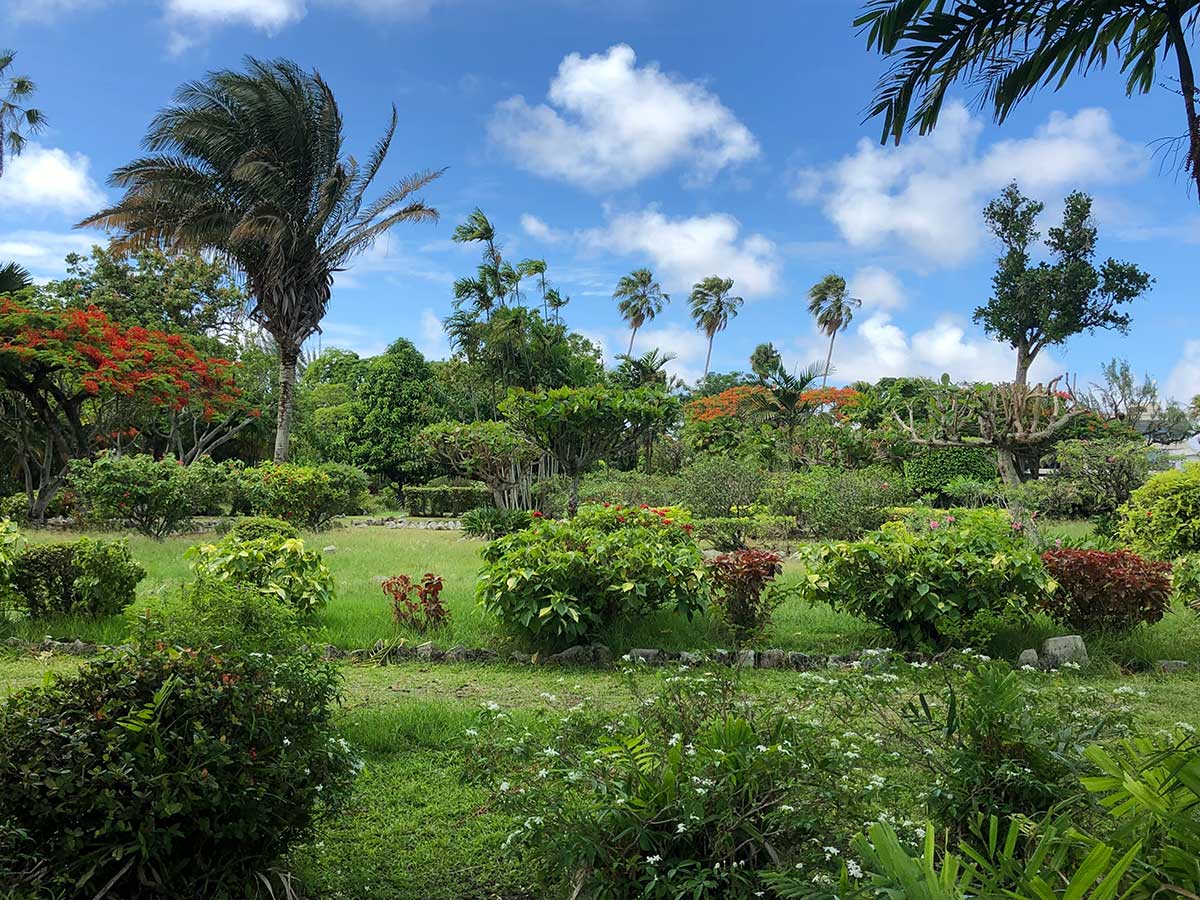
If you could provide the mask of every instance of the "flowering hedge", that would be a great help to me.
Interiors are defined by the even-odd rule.
[[[1082,631],[1127,631],[1141,624],[1151,624],[1161,620],[1170,606],[1172,588],[1171,564],[1146,560],[1127,550],[1112,552],[1063,548],[1045,552],[1042,557],[1058,588],[1042,600],[1042,609],[1054,619]]]

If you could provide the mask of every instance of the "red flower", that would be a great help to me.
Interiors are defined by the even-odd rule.
[[[538,519],[543,518],[543,513],[535,510],[531,514],[532,517]]]

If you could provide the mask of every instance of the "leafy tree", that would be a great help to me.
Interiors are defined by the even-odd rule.
[[[703,377],[707,378],[710,366],[712,346],[715,335],[726,328],[730,319],[735,317],[744,301],[742,297],[730,295],[734,284],[734,279],[710,276],[695,284],[690,295],[691,314],[699,329],[704,332],[709,341]]]
[[[756,378],[746,373],[734,371],[725,373],[710,372],[696,382],[695,386],[689,392],[688,399],[693,400],[708,396],[720,394],[732,388],[749,385],[756,383]]]
[[[354,429],[357,413],[357,396],[367,374],[369,363],[353,352],[331,347],[308,361],[298,382],[293,430],[293,457],[304,461],[352,463],[355,455]]]
[[[752,371],[761,381],[765,381],[768,377],[782,365],[782,356],[772,342],[758,344],[750,357],[750,366]]]
[[[30,273],[22,266],[14,262],[10,262],[0,267],[0,296],[11,296],[32,286],[33,282]]]
[[[444,421],[428,426],[419,433],[418,442],[433,457],[457,475],[483,482],[491,492],[496,507],[500,509],[520,509],[529,507],[532,466],[538,454],[535,448],[506,422],[490,421],[467,423]]]
[[[631,328],[631,336],[627,355],[632,356],[634,340],[638,331],[646,322],[651,321],[660,313],[670,298],[663,290],[649,269],[639,268],[628,275],[622,276],[613,294],[613,298],[618,301],[618,308],[621,315]]]
[[[400,484],[410,483],[428,474],[428,460],[415,440],[420,429],[440,418],[440,411],[431,390],[432,372],[420,352],[407,339],[398,339],[380,356],[371,359],[361,385],[357,389],[356,413],[352,434],[355,462],[366,470]]]
[[[883,141],[892,138],[898,143],[905,132],[914,128],[924,135],[936,126],[947,93],[956,82],[979,87],[980,101],[991,106],[996,122],[1003,122],[1019,102],[1043,86],[1063,87],[1075,72],[1082,76],[1113,59],[1120,62],[1127,94],[1147,93],[1162,80],[1157,61],[1174,55],[1186,126],[1183,142],[1186,170],[1200,189],[1200,125],[1194,72],[1188,42],[1198,21],[1196,0],[1142,0],[1133,3],[1108,0],[952,0],[935,3],[922,0],[869,0],[854,24],[866,30],[868,47],[897,60],[879,81],[870,114],[883,116]]]
[[[220,446],[252,420],[240,396],[229,360],[202,357],[184,337],[134,326],[126,329],[98,310],[37,310],[0,299],[0,427],[17,451],[17,459],[23,473],[31,518],[39,521],[65,479],[71,460],[89,459],[107,446],[119,451],[141,447],[173,451],[182,462],[189,462]],[[165,421],[169,430],[155,434],[144,433],[132,423]]]
[[[821,406],[811,388],[823,371],[817,364],[791,374],[780,364],[764,380],[765,391],[752,393],[747,396],[752,421],[779,429],[785,436],[789,465],[794,464],[793,450],[796,430]]]
[[[35,83],[26,76],[9,73],[17,55],[11,50],[0,50],[0,177],[3,177],[5,158],[19,156],[25,148],[29,135],[37,133],[46,126],[46,118],[39,110],[27,105],[36,90]]]
[[[665,367],[676,358],[674,354],[664,353],[654,349],[637,358],[627,355],[620,357],[620,363],[613,374],[615,382],[628,387],[657,386],[669,393],[675,393],[684,387],[682,379],[667,372]],[[652,474],[654,466],[654,446],[658,433],[654,427],[646,431],[642,441],[641,450],[647,474]]]
[[[1009,343],[1018,352],[1014,382],[1025,385],[1030,367],[1042,348],[1063,343],[1080,332],[1102,329],[1127,333],[1131,317],[1118,309],[1148,291],[1153,279],[1134,264],[1107,259],[1098,268],[1094,263],[1098,231],[1091,216],[1092,198],[1078,191],[1067,195],[1061,226],[1049,229],[1046,243],[1054,261],[1031,265],[1030,252],[1040,237],[1035,223],[1045,204],[1026,198],[1014,182],[984,209],[986,224],[1004,248],[992,280],[993,296],[973,316],[991,336]]]
[[[138,325],[197,336],[218,337],[233,340],[239,336],[248,311],[246,294],[235,281],[226,262],[221,258],[207,259],[198,252],[188,251],[169,255],[158,249],[148,247],[126,254],[95,246],[89,256],[72,253],[66,257],[67,277],[49,282],[37,290],[38,304],[80,308],[94,306],[124,325]]]
[[[646,432],[671,420],[678,411],[679,401],[655,387],[627,389],[594,386],[579,388],[561,388],[536,392],[512,389],[499,409],[516,431],[534,446],[553,457],[561,472],[571,480],[567,511],[573,518],[578,508],[579,482],[584,471],[596,462],[636,446]]]
[[[855,310],[861,307],[862,300],[848,295],[846,282],[843,277],[830,273],[809,289],[809,311],[816,319],[819,328],[830,340],[825,366],[822,376],[822,387],[826,386],[829,373],[834,343],[837,334],[846,330],[852,321]]]
[[[369,203],[364,198],[386,158],[399,119],[393,107],[391,123],[364,163],[342,156],[342,117],[331,90],[321,77],[285,60],[267,62],[250,58],[245,73],[226,70],[212,73],[202,82],[185,84],[177,93],[175,105],[158,114],[144,141],[150,154],[114,171],[110,181],[127,192],[117,205],[98,212],[80,224],[102,226],[116,232],[114,247],[119,250],[156,246],[210,252],[234,262],[246,275],[254,304],[250,315],[277,341],[280,367],[274,458],[287,460],[297,364],[303,342],[318,330],[331,296],[333,275],[396,223],[436,221],[437,211],[413,195],[442,174],[432,170],[406,177]]]

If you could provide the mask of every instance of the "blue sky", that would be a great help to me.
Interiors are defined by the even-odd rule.
[[[1092,75],[1059,93],[1038,94],[999,129],[960,96],[932,137],[880,148],[877,123],[861,119],[884,61],[868,53],[850,25],[858,4],[839,0],[727,3],[668,0],[540,0],[488,3],[476,0],[0,0],[3,42],[19,51],[17,69],[35,78],[50,127],[0,181],[0,259],[18,259],[42,278],[58,274],[63,255],[102,237],[69,226],[116,194],[104,184],[107,173],[136,154],[148,121],[181,82],[252,56],[288,56],[324,74],[342,105],[351,152],[366,153],[396,103],[402,124],[383,181],[421,168],[450,167],[426,195],[443,213],[440,225],[401,227],[337,281],[322,343],[375,353],[396,336],[407,336],[433,358],[448,353],[438,322],[450,309],[450,281],[474,268],[478,249],[450,243],[453,226],[478,204],[498,226],[507,255],[546,258],[550,280],[572,298],[567,321],[617,354],[629,340],[610,296],[617,277],[635,267],[650,266],[673,298],[665,314],[638,334],[637,348],[676,352],[678,373],[694,378],[703,366],[705,343],[687,318],[686,295],[692,282],[708,274],[730,275],[748,303],[715,344],[714,369],[742,368],[756,343],[771,339],[792,364],[822,359],[824,346],[805,310],[805,290],[829,270],[844,274],[865,305],[834,353],[839,380],[949,371],[956,379],[1010,377],[1013,352],[988,340],[969,320],[973,308],[987,298],[995,248],[982,229],[980,209],[1012,177],[1047,205],[1046,228],[1072,188],[1094,194],[1103,254],[1135,261],[1157,278],[1153,292],[1134,306],[1132,335],[1084,335],[1047,352],[1034,375],[1075,372],[1085,384],[1115,354],[1154,375],[1167,393],[1186,398],[1200,391],[1200,321],[1195,303],[1200,211],[1185,179],[1154,156],[1154,141],[1183,131],[1178,97],[1166,90],[1127,100],[1115,72]]]

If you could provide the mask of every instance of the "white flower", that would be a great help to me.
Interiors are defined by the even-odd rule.
[[[656,854],[646,858],[646,862],[651,865],[655,865],[663,860],[660,855]]]
[[[508,792],[510,789],[510,784],[506,781],[502,781],[499,786],[499,790],[502,792]]]
[[[855,860],[848,860],[846,864],[848,874],[853,878],[858,879],[862,878],[864,873],[860,865]]]
[[[470,728],[465,731],[466,736],[470,737],[474,737],[478,736],[478,732],[475,728]]]
[[[685,824],[681,822],[677,826],[676,833],[679,834],[686,833],[687,829]]]

